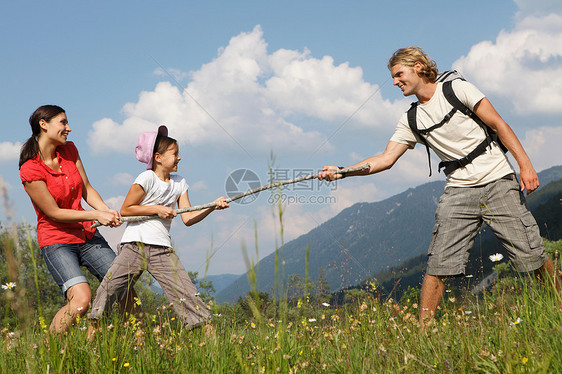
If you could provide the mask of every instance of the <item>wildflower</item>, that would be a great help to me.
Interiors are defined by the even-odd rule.
[[[200,293],[199,292],[195,293],[194,296],[197,296],[195,297],[200,296]]]
[[[184,298],[180,298],[179,301],[181,303],[185,302],[187,300]]]
[[[519,324],[523,321],[522,320],[519,316],[515,321],[509,323],[510,326],[514,326]]]
[[[256,328],[256,324],[253,322],[251,322],[251,326],[250,324],[251,328],[255,328],[254,329]]]
[[[523,357],[522,359],[522,363],[525,364],[528,362],[528,358],[527,357]]]
[[[449,297],[448,299],[451,303],[455,303],[456,302],[456,298],[454,297]]]
[[[364,301],[360,306],[360,311],[362,311],[362,312],[368,309],[368,307],[366,303]]]
[[[467,278],[471,278],[474,276],[471,274],[467,275],[464,276]]]
[[[323,302],[322,305],[326,307],[329,307],[331,305],[329,303]]]
[[[77,307],[78,312],[79,311],[81,311],[85,308],[81,307]]]
[[[141,301],[138,297],[134,297],[134,301],[139,307],[142,303]]]
[[[465,313],[464,314],[468,315],[472,314],[472,311],[467,310],[463,312]]]
[[[10,290],[16,286],[16,283],[14,282],[10,282],[1,286],[5,290]]]
[[[489,258],[492,262],[497,262],[502,260],[503,259],[503,255],[500,253],[495,253],[497,254],[490,255]]]
[[[41,316],[40,315],[39,320],[40,326],[43,331],[46,332],[47,330],[47,326],[45,322],[45,319]]]
[[[297,303],[297,308],[301,308],[303,303],[302,304],[302,300],[300,298]]]
[[[116,360],[115,356],[113,359],[112,357],[112,361],[115,362]]]
[[[450,293],[451,291],[452,290],[448,289],[444,291],[447,293]]]
[[[315,322],[318,321],[314,318],[309,318],[308,321],[311,322]]]
[[[130,366],[129,362],[127,362],[123,364],[123,367],[129,367]]]

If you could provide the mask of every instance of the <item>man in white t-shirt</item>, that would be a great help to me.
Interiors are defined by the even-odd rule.
[[[534,271],[537,276],[547,273],[555,277],[556,288],[560,291],[560,280],[555,276],[553,262],[547,258],[537,224],[526,205],[523,191],[532,192],[539,187],[538,176],[518,139],[510,127],[499,115],[485,96],[473,84],[457,79],[450,83],[457,98],[496,133],[498,137],[515,159],[520,169],[520,185],[515,177],[515,173],[506,156],[495,141],[487,145],[485,151],[464,166],[449,172],[445,189],[436,211],[436,220],[428,253],[428,265],[422,286],[420,321],[423,322],[432,318],[441,300],[444,289],[443,278],[463,275],[475,237],[482,224],[486,223],[502,243],[518,271]],[[444,122],[422,136],[429,147],[445,162],[462,159],[487,139],[485,129],[467,115],[457,112],[447,120],[443,119],[452,111],[452,106],[444,96],[442,83],[435,83],[438,72],[435,62],[418,47],[410,47],[397,50],[390,59],[388,67],[394,80],[393,84],[402,90],[404,96],[416,95],[418,102],[416,109],[417,129],[428,129],[439,123]],[[369,171],[352,172],[347,175],[367,175],[390,169],[403,154],[421,141],[411,129],[405,112],[384,152],[351,166],[369,165]],[[338,167],[325,165],[319,179],[338,180],[342,175],[333,173]]]

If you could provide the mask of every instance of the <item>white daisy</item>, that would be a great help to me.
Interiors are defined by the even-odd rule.
[[[497,254],[490,255],[489,258],[492,262],[497,262],[502,260],[503,259],[503,255],[500,253],[495,253]]]
[[[10,290],[16,286],[16,283],[14,282],[10,282],[1,286],[5,290]]]

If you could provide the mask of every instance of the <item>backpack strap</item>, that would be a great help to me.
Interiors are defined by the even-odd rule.
[[[456,109],[469,117],[482,127],[486,135],[486,139],[481,143],[472,151],[466,156],[458,160],[450,161],[442,161],[439,165],[439,170],[444,167],[444,171],[446,175],[461,167],[465,166],[474,160],[476,157],[485,152],[486,148],[491,145],[492,142],[496,142],[505,154],[507,152],[507,148],[503,145],[494,131],[488,126],[471,110],[460,101],[452,89],[452,80],[443,83],[443,93],[448,102]]]
[[[491,129],[471,110],[460,101],[452,89],[452,80],[459,79],[465,80],[455,71],[450,71],[442,74],[438,79],[439,82],[443,82],[443,92],[446,99],[453,108],[443,119],[442,121],[426,129],[418,129],[417,124],[417,110],[418,102],[412,103],[410,108],[407,113],[407,119],[410,128],[415,135],[426,148],[430,172],[428,176],[432,176],[429,145],[423,135],[426,135],[432,131],[444,125],[458,111],[469,117],[484,129],[486,137],[478,146],[467,155],[461,159],[449,161],[440,161],[438,168],[439,173],[443,168],[445,174],[448,175],[457,169],[464,167],[473,161],[475,158],[484,153],[487,147],[491,147],[491,142],[496,142],[505,154],[508,150],[501,142],[495,132]]]
[[[418,102],[413,102],[411,106],[407,113],[407,117],[409,126],[412,131],[415,135],[422,143],[426,148],[428,158],[429,168],[429,176],[432,175],[430,155],[430,151],[428,143],[422,135],[420,130],[417,127],[417,108]]]
[[[457,169],[464,167],[473,161],[478,156],[485,152],[486,148],[494,141],[491,136],[487,136],[485,140],[482,142],[473,150],[467,155],[461,159],[449,161],[441,161],[438,166],[439,173],[443,167],[445,175],[448,175]]]

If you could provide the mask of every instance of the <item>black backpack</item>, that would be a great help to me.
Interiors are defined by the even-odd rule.
[[[458,111],[468,116],[483,128],[486,134],[486,139],[467,155],[461,159],[449,161],[440,161],[438,168],[439,173],[443,168],[445,174],[448,175],[457,169],[463,167],[472,162],[475,158],[484,153],[486,149],[492,142],[496,142],[505,154],[507,150],[499,140],[498,135],[457,98],[452,88],[452,81],[456,79],[464,80],[461,74],[454,70],[441,73],[436,79],[436,82],[443,82],[443,92],[448,102],[452,105],[453,109],[444,117],[442,121],[426,129],[418,129],[416,119],[418,102],[413,103],[407,113],[407,117],[409,126],[418,139],[425,145],[427,152],[430,172],[428,176],[432,176],[431,169],[430,153],[428,143],[423,136],[440,127],[450,120],[453,115]]]

